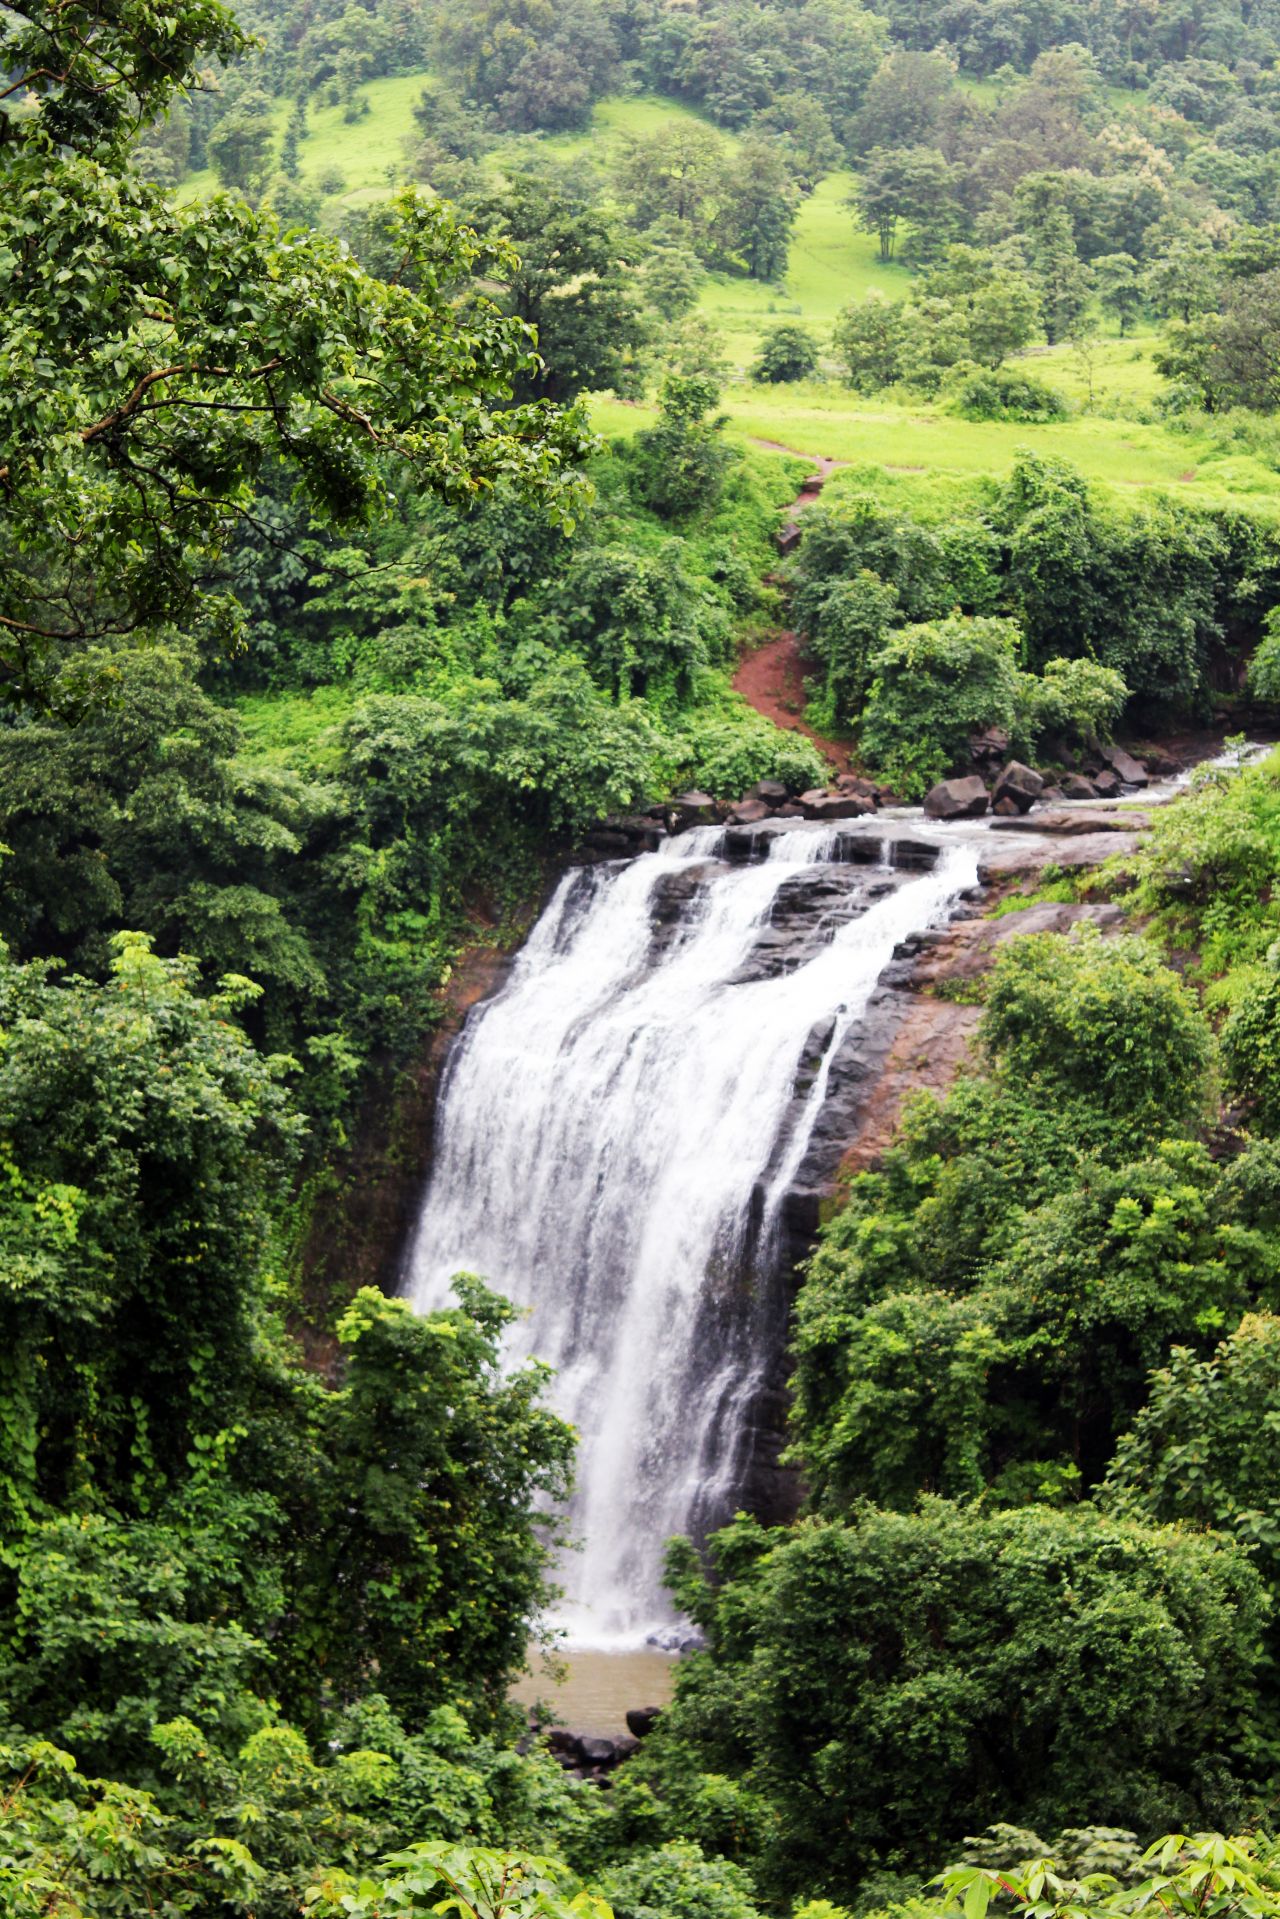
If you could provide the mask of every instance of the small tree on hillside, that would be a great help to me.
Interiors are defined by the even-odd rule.
[[[750,371],[752,379],[759,383],[790,383],[811,377],[818,370],[818,354],[816,342],[806,329],[796,324],[785,323],[772,328],[762,341],[759,354]]]

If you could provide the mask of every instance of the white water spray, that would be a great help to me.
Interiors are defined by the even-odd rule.
[[[512,1335],[512,1359],[535,1353],[557,1369],[552,1399],[579,1431],[577,1486],[569,1521],[582,1546],[563,1563],[561,1622],[572,1645],[634,1645],[672,1619],[659,1575],[665,1538],[724,1520],[740,1491],[751,1401],[777,1355],[761,1348],[760,1303],[780,1204],[804,1157],[840,1038],[859,1018],[897,942],[942,921],[976,876],[976,844],[943,833],[937,866],[924,873],[841,867],[852,893],[810,956],[763,971],[748,964],[782,888],[819,882],[843,825],[774,834],[764,860],[721,865],[722,830],[702,827],[626,864],[574,870],[563,879],[499,994],[474,1013],[453,1053],[440,1100],[435,1163],[412,1247],[408,1291],[419,1310],[451,1303],[450,1276],[469,1269],[529,1310]],[[835,1024],[807,1096],[796,1099],[796,1073],[816,1025]]]

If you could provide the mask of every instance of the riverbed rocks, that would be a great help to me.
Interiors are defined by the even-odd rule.
[[[690,789],[634,815],[614,815],[598,822],[585,835],[577,855],[585,864],[628,857],[658,849],[664,841],[697,827],[722,824],[731,837],[741,829],[762,829],[802,820],[817,824],[869,818],[896,798],[889,788],[867,776],[850,772],[838,775],[830,784],[795,793],[777,779],[760,779],[736,801],[721,800],[700,789]],[[1052,777],[1010,756],[1008,735],[996,727],[968,739],[973,771],[937,782],[924,799],[924,813],[940,822],[973,820],[990,813],[993,826],[1008,827],[1030,813],[1042,820],[1046,807],[1119,796],[1145,787],[1155,775],[1163,777],[1173,763],[1167,756],[1150,751],[1144,761],[1120,746],[1099,747],[1078,761],[1075,768]],[[730,837],[724,858],[763,858],[768,850],[762,843],[743,843]]]
[[[1100,757],[1125,786],[1145,787],[1149,783],[1150,777],[1147,767],[1118,745],[1100,748]]]
[[[991,800],[986,787],[980,776],[975,775],[964,778],[946,780],[936,783],[925,796],[923,809],[927,817],[944,821],[980,817],[987,812]]]
[[[1009,760],[1000,771],[993,790],[993,810],[999,812],[1011,810],[1019,814],[1026,814],[1044,790],[1045,782],[1041,775],[1021,762]]]
[[[661,1708],[654,1705],[628,1709],[625,1715],[626,1723],[631,1734],[637,1741],[641,1741],[651,1733],[661,1715]]]
[[[813,790],[801,795],[800,801],[805,819],[823,822],[862,817],[875,811],[875,802],[871,799],[852,792],[828,792],[824,790]]]
[[[608,1785],[610,1774],[639,1750],[641,1736],[633,1731],[616,1737],[576,1732],[560,1727],[553,1727],[545,1734],[548,1749],[566,1771],[581,1780],[603,1786]],[[630,1726],[634,1711],[638,1718],[650,1713],[653,1717],[646,1722],[646,1733],[659,1715],[659,1707],[628,1710],[626,1717]]]

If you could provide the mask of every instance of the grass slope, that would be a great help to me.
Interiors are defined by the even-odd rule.
[[[1152,362],[1157,339],[1151,333],[1099,341],[1092,365],[1093,410],[1049,426],[963,421],[922,402],[907,405],[857,396],[840,384],[829,356],[827,380],[777,388],[755,387],[743,377],[769,325],[795,319],[812,329],[828,357],[831,328],[842,307],[874,290],[900,298],[911,284],[905,269],[880,262],[874,237],[857,229],[847,203],[854,176],[843,170],[826,177],[799,210],[785,284],[777,288],[727,275],[707,275],[698,305],[721,333],[735,378],[723,398],[730,436],[742,444],[763,440],[881,471],[887,480],[920,491],[1006,474],[1017,449],[1029,445],[1066,459],[1123,496],[1150,487],[1207,500],[1239,499],[1255,510],[1280,512],[1275,470],[1245,450],[1225,449],[1206,434],[1178,432],[1151,417],[1163,385]],[[412,106],[429,75],[425,70],[368,83],[369,115],[349,124],[338,107],[313,107],[300,149],[302,180],[313,188],[327,171],[343,176],[343,191],[326,199],[322,217],[330,224],[342,207],[375,200],[405,171],[405,142],[413,131]],[[496,178],[535,150],[565,163],[582,162],[606,170],[624,141],[702,117],[680,103],[643,94],[600,101],[583,133],[505,140],[489,157]],[[1030,369],[1081,406],[1088,397],[1089,375],[1070,348],[1038,348],[1025,356]],[[595,424],[606,434],[628,435],[653,418],[652,411],[601,397],[593,405]],[[207,172],[190,176],[179,191],[184,200],[215,189]],[[276,122],[282,135],[289,107],[281,101]]]

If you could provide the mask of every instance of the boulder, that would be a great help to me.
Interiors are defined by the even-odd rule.
[[[582,1763],[590,1768],[605,1768],[614,1763],[616,1756],[615,1740],[604,1737],[585,1734],[578,1736],[576,1742],[578,1754]]]
[[[668,811],[674,831],[694,825],[716,823],[717,813],[715,802],[710,795],[696,790],[691,790],[676,796],[671,802]]]
[[[730,808],[728,818],[731,823],[741,825],[758,823],[769,817],[771,809],[762,798],[747,798]]]
[[[1019,817],[1027,810],[1010,794],[1006,792],[994,800],[991,810],[994,815],[1004,818]]]
[[[806,819],[817,821],[831,821],[864,817],[875,810],[873,801],[854,794],[809,793],[802,796],[803,813]]]
[[[1109,767],[1105,767],[1094,777],[1093,784],[1098,797],[1112,797],[1122,792],[1123,782],[1119,773]]]
[[[788,790],[784,783],[776,780],[762,779],[756,783],[750,796],[764,802],[770,806],[780,806],[788,800]]]
[[[1161,750],[1145,753],[1144,762],[1148,774],[1152,777],[1161,779],[1175,775],[1181,770],[1180,762],[1171,755]]]
[[[1069,773],[1061,779],[1061,797],[1072,800],[1088,800],[1098,797],[1098,792],[1094,783],[1083,775],[1078,773]]]
[[[980,817],[987,812],[989,801],[987,790],[982,780],[976,776],[940,781],[927,794],[923,803],[923,810],[928,817],[944,820]]]
[[[1101,749],[1102,757],[1124,784],[1132,786],[1144,786],[1149,784],[1150,776],[1145,766],[1121,747],[1111,746]]]
[[[1040,796],[1040,803],[1047,805],[1059,805],[1066,796],[1062,787],[1052,783],[1045,786]]]
[[[856,795],[870,800],[874,804],[878,804],[881,790],[877,783],[863,776],[846,773],[838,776],[836,783],[837,789],[843,793]]]
[[[779,554],[786,555],[795,549],[800,542],[802,531],[798,523],[794,521],[789,521],[782,526],[776,537],[776,544]]]
[[[661,1707],[651,1705],[627,1710],[625,1717],[630,1732],[637,1740],[643,1740],[652,1730],[661,1714]]]
[[[994,792],[996,810],[1000,810],[1000,802],[1009,800],[1020,814],[1027,812],[1041,793],[1045,783],[1041,775],[1022,763],[1010,759],[1002,769],[996,781]]]
[[[805,817],[804,806],[797,800],[792,800],[779,807],[776,812],[776,817],[783,819],[796,819]]]
[[[1135,833],[1145,829],[1149,823],[1148,816],[1138,813],[1119,813],[1067,811],[1045,811],[1030,817],[1010,821],[1006,830],[1016,830],[1036,834],[1072,837]]]
[[[1003,729],[993,727],[969,737],[968,744],[970,755],[975,763],[984,764],[1002,760],[1008,752],[1009,736]]]

